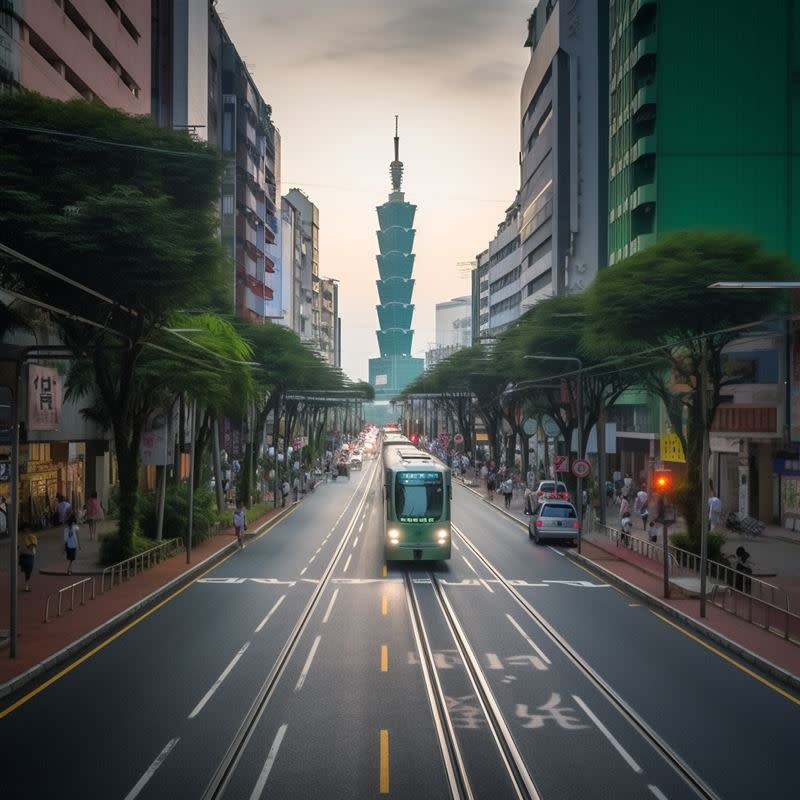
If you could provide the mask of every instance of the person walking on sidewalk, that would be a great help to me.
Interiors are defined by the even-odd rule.
[[[712,488],[708,501],[709,515],[709,531],[713,532],[720,523],[721,519],[721,501]]]
[[[643,530],[647,531],[649,513],[648,506],[648,494],[643,485],[636,496],[634,503],[634,509],[639,515],[642,520]]]
[[[505,508],[510,510],[513,493],[513,481],[510,474],[502,483],[501,485],[505,503]]]
[[[290,486],[288,480],[284,479],[281,489],[282,493],[282,507],[285,507],[287,498],[289,494],[290,490]]]
[[[299,475],[296,475],[293,481],[293,493],[294,501],[296,504],[299,500],[299,498],[301,487],[301,483]]]
[[[71,514],[67,521],[67,526],[64,530],[64,543],[67,561],[68,561],[67,571],[66,575],[71,575],[73,566],[77,551],[80,547],[78,532],[78,528],[74,514]]]
[[[233,518],[235,532],[240,549],[244,548],[243,535],[247,528],[246,523],[246,513],[242,501],[240,500],[234,513]]]
[[[96,536],[97,522],[104,520],[104,513],[96,490],[93,490],[87,504],[87,519],[90,541],[95,540]]]
[[[72,513],[72,505],[63,495],[59,494],[57,496],[57,504],[56,509],[59,523],[63,524],[67,524],[69,518]]]
[[[23,535],[19,550],[19,565],[25,577],[25,583],[24,592],[30,592],[30,577],[32,573],[38,544],[38,537],[32,532],[27,532]]]

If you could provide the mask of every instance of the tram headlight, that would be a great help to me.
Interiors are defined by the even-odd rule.
[[[438,540],[441,544],[442,543],[446,542],[449,537],[449,532],[445,529],[441,529],[437,532]]]
[[[390,529],[388,532],[388,537],[391,543],[396,545],[399,541],[399,537],[400,535],[398,529]]]

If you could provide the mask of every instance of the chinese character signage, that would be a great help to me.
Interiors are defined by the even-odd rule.
[[[31,431],[49,431],[56,430],[60,427],[62,398],[61,378],[56,369],[30,364],[28,375],[28,413],[27,428]]]
[[[661,461],[668,462],[675,462],[684,463],[686,461],[681,441],[678,435],[674,433],[671,433],[661,437],[660,446],[660,455]]]

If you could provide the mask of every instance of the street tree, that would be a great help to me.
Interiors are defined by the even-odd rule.
[[[720,389],[726,384],[722,361],[723,348],[742,334],[742,328],[770,316],[781,306],[781,296],[773,290],[722,291],[706,288],[716,281],[787,280],[793,269],[784,257],[766,252],[754,238],[735,232],[688,231],[667,235],[655,245],[600,272],[587,295],[589,315],[587,345],[598,359],[627,355],[629,363],[640,365],[635,376],[655,390],[671,410],[675,431],[682,440],[687,460],[687,485],[693,496],[683,507],[691,543],[698,545],[704,491],[700,479],[704,433],[710,428],[720,401]],[[705,374],[708,392],[705,417],[702,412],[701,388]]]
[[[0,260],[0,278],[4,286],[55,309],[53,320],[61,330],[64,342],[92,364],[96,393],[109,415],[119,473],[119,552],[131,553],[136,521],[140,437],[155,402],[137,371],[148,343],[159,336],[174,309],[207,305],[212,297],[226,292],[214,208],[219,196],[220,162],[213,150],[185,133],[157,127],[149,118],[130,116],[95,103],[76,101],[64,103],[29,94],[6,97],[0,105],[0,225],[0,242],[52,270],[50,274],[4,251]]]

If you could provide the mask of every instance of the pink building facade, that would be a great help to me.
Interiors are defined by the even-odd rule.
[[[65,100],[81,97],[135,114],[150,114],[150,0],[13,0],[11,6],[14,19],[13,44],[16,73],[14,82],[21,87],[56,99]]]

